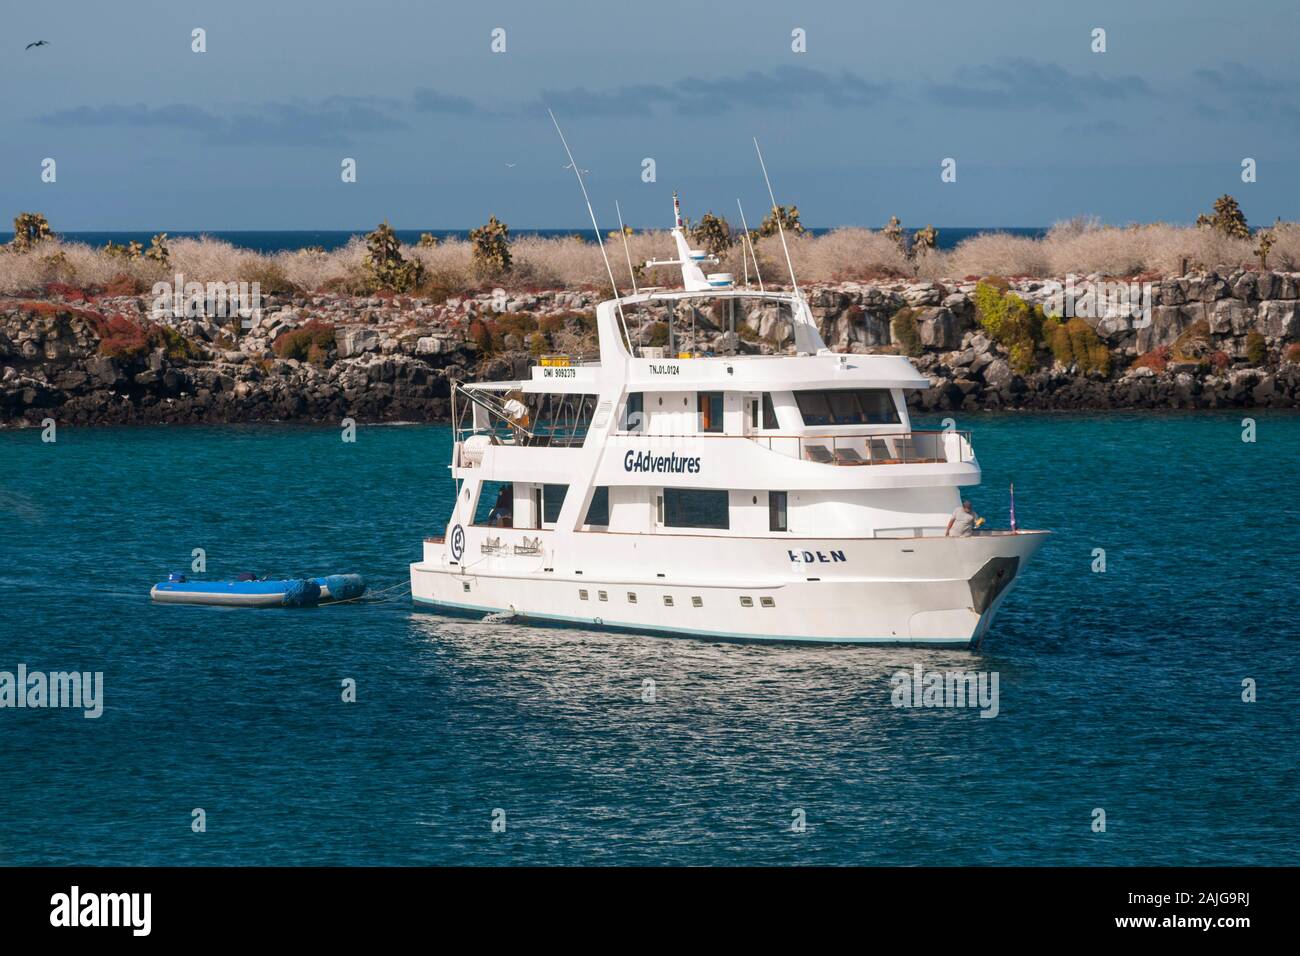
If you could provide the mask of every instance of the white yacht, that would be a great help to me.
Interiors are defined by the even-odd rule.
[[[493,613],[523,622],[563,622],[590,627],[761,641],[967,646],[979,643],[1029,557],[1043,544],[1047,531],[981,530],[963,538],[944,535],[963,487],[980,483],[980,469],[967,432],[913,430],[905,394],[930,384],[903,356],[836,354],[826,347],[791,270],[791,292],[737,286],[731,275],[703,272],[711,257],[690,248],[675,196],[675,259],[646,265],[681,267],[683,289],[645,288],[601,303],[596,310],[599,361],[544,357],[525,380],[452,384],[454,506],[443,536],[425,538],[422,559],[411,566],[412,596],[419,604],[451,612]],[[704,354],[683,343],[686,312],[722,301],[735,347],[735,301],[775,305],[794,328],[795,355]],[[668,309],[669,345],[639,348],[625,321],[630,310],[658,306]]]

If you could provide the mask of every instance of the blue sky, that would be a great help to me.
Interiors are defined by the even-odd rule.
[[[135,0],[50,2],[1,8],[0,220],[36,208],[58,229],[322,229],[368,227],[386,217],[398,228],[472,227],[494,214],[518,228],[582,226],[585,212],[545,108],[554,107],[584,168],[603,227],[612,223],[615,198],[636,226],[666,226],[674,187],[693,218],[710,208],[732,218],[738,196],[757,217],[767,204],[750,137],[759,136],[781,202],[795,202],[810,226],[881,225],[893,214],[910,226],[1042,225],[1083,213],[1114,221],[1190,221],[1224,191],[1236,194],[1252,224],[1300,218],[1300,111],[1294,38],[1300,34],[1300,6],[1282,0],[1098,2],[769,2],[408,2]],[[342,158],[357,159],[358,182],[340,182]],[[957,159],[957,182],[939,181],[944,157]],[[1241,182],[1242,158],[1257,160],[1258,182]],[[194,27],[207,30],[207,53],[190,52]],[[57,160],[57,183],[41,183],[41,161]],[[1089,49],[1095,27],[1107,30],[1105,54]],[[506,30],[506,53],[491,52],[491,30]],[[791,51],[794,28],[806,30],[807,53]],[[657,182],[640,180],[645,157],[656,162]],[[36,38],[51,45],[25,52]]]

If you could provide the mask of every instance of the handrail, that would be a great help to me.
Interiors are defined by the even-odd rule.
[[[889,464],[913,464],[964,463],[975,459],[970,431],[948,430],[917,430],[909,432],[879,432],[854,434],[750,435],[743,436],[773,451],[791,457],[835,466],[855,466]]]

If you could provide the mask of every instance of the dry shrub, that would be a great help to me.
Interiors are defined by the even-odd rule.
[[[1159,224],[1104,227],[1095,220],[1077,219],[1055,225],[1042,240],[993,232],[970,237],[950,251],[929,251],[909,260],[894,241],[877,230],[842,228],[820,236],[786,234],[799,281],[823,283],[846,280],[914,276],[935,280],[992,275],[1033,277],[1099,274],[1113,276],[1178,274],[1185,259],[1191,268],[1231,269],[1242,266],[1258,267],[1254,240],[1235,239],[1213,229]],[[319,291],[367,295],[364,240],[359,235],[333,251],[307,249],[264,255],[207,236],[170,240],[170,263],[108,255],[103,249],[52,239],[26,252],[0,246],[0,295],[36,294],[53,281],[82,289],[134,286],[142,290],[179,272],[194,282],[259,282],[263,293]],[[402,256],[421,262],[426,277],[418,294],[436,299],[502,286],[507,289],[578,288],[606,289],[609,283],[600,248],[583,238],[520,236],[511,242],[513,267],[505,273],[488,275],[474,265],[471,243],[451,238],[434,247],[403,245]],[[644,270],[645,260],[675,258],[675,247],[667,230],[638,231],[627,238],[628,251],[616,234],[603,240],[619,291],[630,290],[629,253],[638,286],[676,286],[679,280],[675,268]],[[1269,261],[1271,268],[1300,272],[1300,223],[1279,223],[1271,228],[1274,242]],[[788,287],[789,272],[779,237],[769,236],[754,245],[764,284]],[[754,284],[753,263],[737,232],[737,241],[720,251],[720,263],[703,265],[706,272],[731,272],[742,283],[747,273]]]
[[[224,282],[253,281],[251,276],[254,271],[262,269],[271,258],[250,250],[236,247],[227,242],[202,235],[199,239],[187,238],[168,239],[169,253],[168,274],[183,274],[185,282]]]
[[[1270,228],[1274,241],[1269,257],[1269,267],[1285,271],[1300,271],[1300,223],[1279,223]]]
[[[860,228],[844,228],[816,237],[804,236],[788,237],[797,275],[805,281],[826,282],[884,276],[910,276],[913,272],[913,264],[903,253],[898,244],[880,233]],[[772,246],[779,251],[780,239],[771,239]]]
[[[288,280],[294,288],[306,292],[321,291],[333,288],[343,291],[361,290],[365,285],[365,258],[367,250],[362,236],[353,236],[346,245],[332,251],[313,249],[303,249],[280,253],[277,258]]]
[[[1076,219],[1056,224],[1042,241],[1049,272],[1055,275],[1100,273],[1109,276],[1127,276],[1145,271],[1148,255],[1141,227],[1116,228],[1102,226],[1096,219]]]
[[[1023,276],[1041,277],[1051,274],[1051,267],[1044,241],[1005,233],[986,233],[971,237],[961,242],[949,256],[949,271],[954,276],[997,274],[1016,277]]]

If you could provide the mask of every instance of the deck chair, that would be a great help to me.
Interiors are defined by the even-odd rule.
[[[862,465],[868,463],[856,449],[849,448],[835,450],[835,459],[837,464],[848,465]]]
[[[895,464],[899,461],[891,455],[888,445],[884,438],[867,438],[867,448],[869,460],[873,464]]]
[[[806,448],[806,455],[809,460],[821,463],[834,464],[834,459],[826,446],[822,445],[808,445]]]
[[[895,440],[895,451],[898,458],[901,462],[913,462],[918,460],[914,441],[911,436],[898,436]]]

